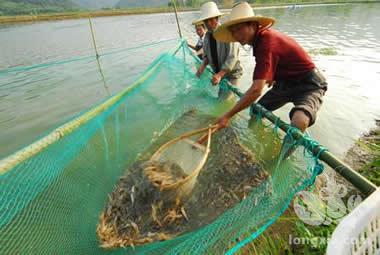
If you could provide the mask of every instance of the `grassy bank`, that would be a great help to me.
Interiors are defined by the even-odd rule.
[[[380,120],[376,120],[376,128],[372,129],[368,134],[363,135],[347,153],[346,162],[351,165],[354,169],[358,169],[360,173],[376,185],[380,187]]]
[[[47,14],[35,15],[28,15],[6,16],[0,16],[0,24],[8,24],[28,22],[47,21],[55,20],[78,19],[93,17],[119,16],[129,15],[144,14],[163,13],[168,12],[172,12],[174,9],[167,7],[159,7],[155,8],[120,9],[110,10],[88,11],[83,11],[67,12]],[[187,9],[184,11],[190,11],[193,9]]]
[[[156,7],[154,8],[145,8],[123,9],[114,9],[94,11],[76,11],[68,12],[52,13],[29,15],[4,16],[0,16],[0,24],[8,24],[30,22],[73,19],[78,19],[92,17],[120,16],[127,15],[145,14],[162,13],[166,13],[173,12],[173,8],[169,7]],[[375,1],[372,0],[368,1],[356,1],[334,0],[315,1],[301,0],[292,0],[284,2],[274,1],[272,3],[267,1],[257,0],[253,6],[256,7],[261,7],[284,6],[298,4],[306,4],[310,5],[317,4],[326,4],[349,3],[369,3],[380,2],[379,0]],[[190,11],[196,11],[200,8],[180,7],[179,11],[183,12]],[[229,8],[232,6],[221,6],[221,8]]]

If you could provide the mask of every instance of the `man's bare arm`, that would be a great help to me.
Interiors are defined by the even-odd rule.
[[[262,95],[263,91],[266,86],[266,80],[254,80],[252,85],[238,102],[230,111],[226,113],[223,117],[230,119],[231,118],[237,113],[243,110],[248,107],[253,103]]]
[[[197,71],[196,75],[199,77],[201,76],[204,71],[206,67],[209,63],[209,61],[207,57],[205,56],[204,56],[202,64],[200,66]]]

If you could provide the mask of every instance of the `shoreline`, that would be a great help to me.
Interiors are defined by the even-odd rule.
[[[168,7],[154,7],[152,8],[145,8],[123,9],[104,10],[92,11],[81,11],[44,14],[38,15],[27,15],[5,16],[0,16],[0,25],[5,25],[23,23],[30,23],[48,21],[68,20],[101,17],[123,16],[132,15],[157,14],[160,13],[172,13],[174,8]],[[299,5],[303,6],[324,5],[344,4],[369,3],[380,3],[380,0],[350,1],[340,1],[335,0],[331,1],[309,2],[302,2],[276,3],[266,3],[268,4],[256,3],[254,6],[255,9],[267,8],[284,7]],[[200,7],[196,8],[186,7],[184,8],[178,8],[178,12],[187,12],[198,11]],[[226,6],[221,6],[221,9],[230,9]]]
[[[376,126],[366,133],[361,136],[350,149],[346,153],[344,161],[351,166],[361,174],[376,185],[380,187],[380,120],[375,120]]]

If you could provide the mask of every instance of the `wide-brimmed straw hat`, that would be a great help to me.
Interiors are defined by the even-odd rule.
[[[200,13],[200,18],[192,22],[193,25],[196,25],[201,24],[206,20],[211,18],[223,16],[224,14],[220,12],[215,2],[205,2],[201,7],[201,11],[200,9],[201,15]]]
[[[224,23],[220,26],[214,31],[214,35],[215,39],[224,42],[236,42],[236,39],[232,35],[229,29],[232,25],[253,21],[251,22],[258,22],[259,26],[259,29],[265,29],[270,27],[275,23],[275,19],[268,17],[260,16],[256,16],[251,6],[246,2],[242,2],[233,7],[231,12]]]

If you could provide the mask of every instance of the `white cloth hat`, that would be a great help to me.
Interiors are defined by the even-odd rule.
[[[234,25],[251,21],[256,21],[260,25],[259,29],[265,29],[270,27],[275,23],[275,19],[269,17],[259,16],[255,16],[254,12],[251,6],[246,2],[242,2],[233,7],[231,12],[224,23],[220,26],[214,31],[214,36],[216,40],[224,42],[236,42],[236,39],[232,35],[229,29],[232,25]]]
[[[216,17],[220,17],[220,16],[224,15],[224,14],[220,12],[215,2],[205,2],[201,7],[201,11],[200,9],[201,15],[200,13],[200,18],[192,22],[193,25],[202,24],[204,21],[205,20]]]

